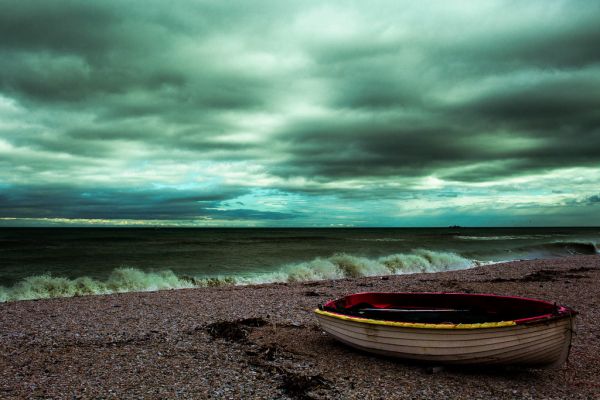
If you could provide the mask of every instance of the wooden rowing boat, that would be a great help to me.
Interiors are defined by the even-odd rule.
[[[569,354],[575,311],[570,308],[535,299],[487,294],[436,293],[359,293],[325,303],[315,311],[321,327],[334,338],[355,348],[388,356],[444,364],[519,365],[532,367],[557,368],[565,362]]]

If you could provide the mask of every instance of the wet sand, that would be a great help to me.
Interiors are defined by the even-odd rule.
[[[0,399],[24,398],[233,398],[288,398],[299,399],[322,398],[398,399],[481,398],[600,398],[600,256],[580,256],[551,260],[522,261],[451,272],[302,283],[195,289],[15,302],[0,304]],[[559,370],[518,369],[436,368],[359,352],[336,342],[319,329],[312,312],[315,307],[326,300],[361,291],[433,291],[494,293],[538,298],[570,306],[579,312],[569,361]]]

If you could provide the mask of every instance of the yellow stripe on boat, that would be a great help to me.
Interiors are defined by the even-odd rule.
[[[422,323],[402,322],[386,321],[378,320],[356,317],[352,317],[321,310],[315,308],[314,312],[318,314],[342,320],[378,325],[398,327],[428,329],[470,329],[491,328],[511,326],[517,325],[515,321],[508,321],[492,322],[468,324],[442,324]]]

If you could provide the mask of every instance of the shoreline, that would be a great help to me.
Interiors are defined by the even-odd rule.
[[[500,263],[453,271],[304,282],[198,288],[19,301],[0,303],[0,394],[1,398],[49,397],[56,398],[356,398],[564,398],[592,398],[600,389],[600,336],[597,332],[600,315],[596,307],[600,292],[600,256],[590,255]],[[569,360],[560,370],[529,370],[525,369],[477,370],[449,366],[433,375],[430,367],[363,353],[339,344],[320,330],[311,312],[319,303],[351,293],[366,291],[436,291],[494,293],[537,298],[572,307],[579,312]]]

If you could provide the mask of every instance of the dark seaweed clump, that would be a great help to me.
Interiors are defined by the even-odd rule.
[[[248,337],[250,329],[248,328],[260,327],[265,325],[269,322],[261,318],[248,318],[234,321],[220,321],[210,324],[206,327],[206,331],[215,339],[220,338],[228,341],[239,342],[245,342]]]

